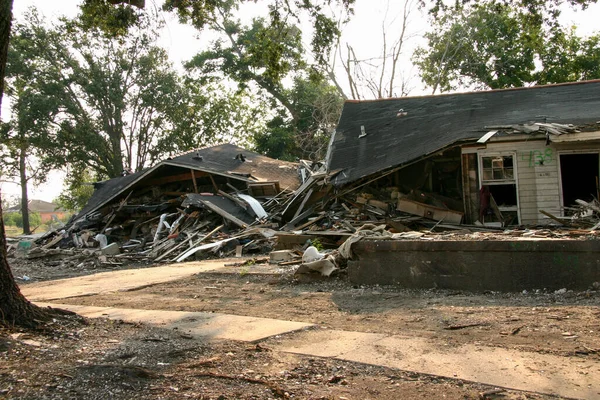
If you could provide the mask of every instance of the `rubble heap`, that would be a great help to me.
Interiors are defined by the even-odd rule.
[[[364,184],[350,188],[334,188],[328,182],[335,173],[327,173],[321,163],[290,163],[273,160],[231,145],[225,145],[192,152],[164,162],[148,170],[114,179],[100,184],[90,202],[64,229],[50,232],[38,240],[27,253],[26,258],[53,257],[79,258],[81,254],[97,256],[103,264],[120,264],[124,259],[149,263],[166,262],[180,262],[197,258],[246,256],[271,253],[270,262],[282,265],[302,265],[298,272],[316,271],[323,275],[329,275],[344,268],[346,261],[352,257],[351,244],[359,240],[513,240],[520,237],[569,238],[596,238],[596,230],[600,225],[600,203],[578,201],[579,206],[570,217],[552,217],[562,229],[547,226],[525,229],[462,224],[461,203],[454,199],[409,188],[393,186],[386,187]]]

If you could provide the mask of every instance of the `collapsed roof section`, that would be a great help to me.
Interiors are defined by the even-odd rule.
[[[298,164],[274,159],[252,152],[231,144],[224,144],[192,151],[171,159],[165,160],[161,164],[170,165],[193,169],[249,182],[262,182],[279,181],[282,188],[287,188],[294,191],[300,184],[298,174]]]
[[[573,83],[489,91],[368,101],[346,101],[338,127],[332,139],[327,158],[327,171],[342,171],[330,180],[336,187],[356,181],[371,174],[406,164],[460,142],[477,140],[494,125],[504,126],[537,122],[582,125],[595,123],[600,120],[600,80]]]
[[[225,182],[233,181],[244,183],[278,182],[279,187],[283,190],[287,189],[291,191],[297,189],[300,184],[297,163],[276,160],[239,147],[232,144],[223,144],[191,151],[176,157],[165,160],[152,167],[139,172],[97,183],[95,192],[87,204],[78,215],[83,216],[93,212],[115,200],[126,197],[130,190],[177,181],[191,181],[201,177],[209,176],[214,185],[216,185],[214,176],[219,177]]]

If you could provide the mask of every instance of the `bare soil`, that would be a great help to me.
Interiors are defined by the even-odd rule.
[[[480,384],[337,360],[306,357],[272,351],[269,340],[257,345],[228,342],[199,342],[177,332],[99,319],[82,325],[72,321],[56,321],[46,333],[0,331],[0,398],[48,399],[159,398],[240,399],[296,398],[301,399],[493,399],[545,399],[554,397],[533,393],[506,391],[496,394],[481,394],[495,389]],[[71,304],[147,309],[214,312],[308,322],[327,328],[430,338],[450,347],[471,343],[600,361],[600,291],[546,293],[477,293],[437,290],[408,290],[393,286],[355,286],[340,278],[306,282],[295,279],[291,273],[252,275],[252,268],[233,268],[230,273],[200,274],[185,280],[147,287],[132,291],[66,299],[61,302]],[[33,276],[42,280],[69,275],[69,268],[59,267],[53,270],[42,263],[17,263],[12,266],[16,276]],[[87,272],[101,272],[107,269],[91,268]],[[82,270],[71,267],[75,276]]]

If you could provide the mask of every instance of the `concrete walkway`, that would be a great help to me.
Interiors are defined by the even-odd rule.
[[[423,338],[393,336],[381,334],[328,330],[314,330],[304,332],[282,341],[274,346],[274,350],[299,354],[333,358],[376,365],[482,383],[494,386],[557,395],[565,397],[583,399],[600,399],[600,363],[596,360],[583,358],[567,357],[474,345],[468,345],[445,347],[443,343],[429,341]]]
[[[232,262],[232,260],[209,260],[211,261],[196,262],[181,264],[174,264],[166,266],[150,268],[121,270],[117,271],[105,272],[92,275],[29,284],[21,286],[21,291],[30,301],[53,301],[72,297],[85,296],[118,291],[127,291],[151,285],[173,281],[188,277],[201,272],[218,271],[227,268],[224,264]]]
[[[42,303],[35,303],[41,307],[49,306],[56,308],[66,309],[77,313],[82,316],[90,318],[106,318],[131,322],[137,322],[168,329],[175,329],[179,332],[200,339],[220,339],[250,342],[260,341],[272,336],[279,335],[309,328],[315,325],[307,323],[252,317],[221,314],[213,313],[128,309],[104,307],[97,307]]]

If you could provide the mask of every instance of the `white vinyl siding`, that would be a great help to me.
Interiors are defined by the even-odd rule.
[[[478,155],[483,156],[490,154],[516,153],[516,178],[517,182],[521,224],[541,224],[553,222],[551,219],[538,212],[544,210],[556,216],[561,216],[561,204],[559,154],[566,152],[600,152],[600,143],[596,142],[562,143],[551,143],[547,146],[545,140],[531,140],[510,142],[506,141],[488,142],[485,149],[478,149]]]

